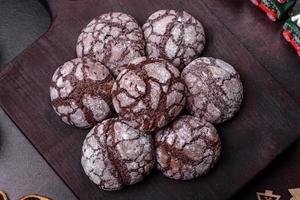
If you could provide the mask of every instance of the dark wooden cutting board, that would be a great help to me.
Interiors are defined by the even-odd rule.
[[[299,118],[300,114],[299,108],[286,92],[278,84],[266,70],[247,50],[218,19],[209,6],[198,0],[176,0],[124,0],[120,1],[116,0],[48,1],[53,21],[51,26],[47,33],[30,46],[4,68],[0,74],[0,105],[7,113],[57,173],[80,199],[143,199],[147,200],[154,199],[177,199],[218,200],[227,199],[243,186],[281,152],[298,137],[300,130]],[[142,24],[149,15],[155,11],[164,8],[182,9],[187,11],[203,22],[208,36],[208,41],[204,55],[221,58],[234,65],[241,75],[245,91],[245,98],[239,114],[229,122],[217,126],[223,145],[223,150],[221,159],[217,166],[207,175],[196,180],[184,182],[171,180],[163,176],[156,169],[142,182],[118,192],[103,192],[93,185],[85,175],[80,164],[81,145],[87,132],[69,127],[62,123],[50,107],[48,89],[50,80],[55,69],[60,65],[76,56],[75,51],[76,41],[81,29],[94,17],[100,14],[111,11],[121,11],[131,14]]]

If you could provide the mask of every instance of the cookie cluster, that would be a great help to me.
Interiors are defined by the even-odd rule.
[[[206,174],[218,161],[221,151],[221,142],[216,129],[213,124],[221,123],[232,118],[239,109],[243,96],[243,88],[239,75],[231,65],[219,59],[208,57],[200,57],[206,41],[204,28],[198,20],[184,11],[166,10],[161,10],[152,14],[141,28],[135,19],[129,15],[118,12],[104,14],[94,19],[84,28],[79,36],[76,49],[77,58],[67,62],[57,69],[52,78],[50,88],[50,95],[51,103],[55,111],[65,123],[79,128],[92,128],[83,142],[81,164],[88,177],[103,190],[114,191],[141,181],[151,170],[155,166],[167,177],[179,180],[190,180]]]

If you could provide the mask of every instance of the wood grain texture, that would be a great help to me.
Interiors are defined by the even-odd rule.
[[[49,1],[49,5],[52,12],[53,23],[48,32],[29,47],[4,68],[0,74],[0,104],[7,113],[54,169],[63,179],[80,199],[189,199],[214,200],[227,199],[243,186],[291,143],[298,137],[300,126],[298,122],[300,111],[297,105],[264,68],[220,21],[212,12],[210,7],[202,1],[191,0],[181,1],[167,1],[125,0],[121,1],[113,0],[106,1],[98,0],[78,1]],[[50,80],[55,69],[61,64],[75,57],[75,49],[76,41],[81,29],[94,17],[100,14],[111,11],[121,11],[131,14],[142,24],[149,15],[155,11],[163,8],[184,9],[202,21],[208,35],[208,41],[204,55],[221,58],[234,65],[240,74],[245,88],[245,98],[241,109],[237,117],[232,120],[217,127],[223,144],[223,153],[220,161],[214,170],[207,175],[196,180],[185,182],[175,181],[164,177],[156,170],[142,182],[118,192],[103,192],[93,185],[85,175],[80,164],[81,145],[87,132],[69,127],[62,123],[50,106],[48,90]]]
[[[243,44],[249,51],[266,69],[282,86],[290,95],[294,99],[299,106],[300,104],[300,60],[295,51],[285,40],[281,35],[284,20],[274,23],[269,20],[265,13],[261,11],[248,0],[243,1],[237,0],[224,1],[216,0],[211,0],[209,1],[204,1],[206,5],[210,8],[214,15],[233,33],[235,33],[236,38],[242,42]],[[294,8],[295,12],[300,10],[300,2],[298,1]]]

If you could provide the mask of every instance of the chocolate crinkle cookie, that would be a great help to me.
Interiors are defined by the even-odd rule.
[[[112,111],[112,106],[111,89],[115,80],[107,68],[100,63],[85,57],[83,58],[77,58],[67,62],[58,68],[53,75],[50,87],[50,96],[52,105],[56,113],[61,117],[62,121],[70,125],[73,125],[80,128],[88,128],[105,119],[111,115]]]
[[[184,97],[185,88],[184,84],[180,77],[180,71],[172,65],[163,59],[141,57],[134,60],[128,65],[126,69],[121,72],[117,78],[112,90],[113,104],[116,111],[123,120],[125,120],[133,126],[143,131],[153,131],[164,126],[175,118],[181,111],[185,105],[185,95]]]
[[[182,69],[194,59],[199,56],[202,52],[204,48],[205,42],[205,32],[203,27],[201,23],[196,19],[185,11],[165,10],[159,10],[151,15],[143,26],[143,29],[146,42],[146,52],[149,57],[159,57],[167,60],[180,69]]]
[[[169,125],[158,131],[155,135],[156,156],[157,164],[157,168],[166,176],[173,179],[184,180],[188,180],[196,178],[208,172],[215,164],[220,156],[221,148],[221,143],[217,131],[212,124],[193,116],[180,116]]]
[[[239,109],[243,98],[243,87],[238,73],[231,65],[219,59],[207,57],[203,57],[195,60],[185,67],[181,74],[182,78],[185,82],[187,89],[187,110],[193,115],[206,120],[212,123],[220,123],[232,118]]]
[[[104,190],[112,191],[121,189],[125,185],[132,185],[142,180],[150,171],[153,167],[155,162],[153,142],[151,136],[131,127],[117,118],[113,118],[104,121],[93,128],[85,138],[82,149],[82,158],[81,160],[82,166],[85,172],[94,183]]]
[[[113,75],[117,76],[121,72],[125,65],[129,63],[133,59],[144,55],[144,50],[145,44],[142,30],[139,26],[134,18],[126,14],[118,12],[114,12],[103,14],[94,19],[84,28],[79,36],[76,49],[78,58],[85,55],[92,56],[98,61],[102,63],[110,69]]]

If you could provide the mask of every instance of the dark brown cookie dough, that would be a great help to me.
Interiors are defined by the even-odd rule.
[[[84,28],[79,36],[76,49],[78,58],[86,55],[95,57],[95,59],[102,63],[110,69],[112,73],[116,76],[123,70],[124,66],[129,63],[132,59],[145,55],[144,50],[145,44],[142,30],[141,29],[134,18],[126,14],[118,12],[114,12],[103,14],[94,19]]]
[[[187,89],[187,110],[193,115],[206,120],[212,123],[220,123],[232,118],[239,109],[243,98],[243,87],[238,73],[231,65],[219,59],[206,57],[202,57],[195,60],[185,67],[181,74],[182,78],[185,82]]]
[[[52,105],[55,111],[65,123],[81,128],[88,128],[109,117],[112,111],[112,105],[111,90],[114,80],[108,69],[103,65],[88,58],[84,57],[85,58],[77,58],[65,63],[56,70],[52,78],[50,89],[50,96]]]
[[[117,78],[112,90],[113,102],[114,108],[121,118],[125,120],[133,126],[143,131],[153,131],[164,126],[175,118],[181,111],[185,104],[185,95],[184,97],[185,87],[180,77],[180,73],[177,68],[176,68],[165,60],[155,58],[149,59],[142,57],[132,61],[125,70],[122,71]]]
[[[104,121],[93,128],[86,137],[82,149],[82,157],[81,161],[83,169],[90,179],[102,189],[105,190],[112,191],[121,189],[125,185],[132,185],[142,180],[150,171],[153,167],[155,162],[153,142],[151,136],[131,127],[117,118],[113,118]]]
[[[201,23],[196,19],[185,11],[165,10],[159,10],[151,15],[143,26],[143,29],[146,42],[146,52],[149,57],[159,57],[167,60],[180,69],[182,69],[194,59],[199,56],[202,52],[204,48],[205,42],[205,32],[203,27]]]
[[[172,179],[185,180],[193,179],[205,174],[214,166],[220,156],[221,148],[221,143],[217,131],[212,124],[198,118],[191,116],[180,116],[170,124],[164,128],[158,131],[155,135],[156,157],[158,169],[162,171],[164,175]]]

